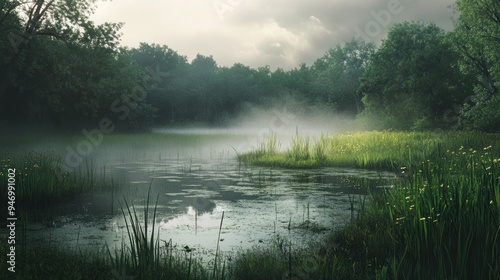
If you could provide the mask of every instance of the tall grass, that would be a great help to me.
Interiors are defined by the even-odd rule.
[[[401,249],[394,254],[397,266],[393,267],[393,278],[416,279],[428,278],[445,279],[495,279],[500,277],[500,199],[500,182],[499,161],[491,152],[492,146],[486,146],[480,150],[462,147],[454,151],[450,150],[439,153],[432,159],[420,163],[417,170],[410,174],[401,185],[385,194],[386,203],[381,205],[392,222],[392,228],[387,230],[393,233],[394,246]]]
[[[496,134],[483,134],[467,132],[427,133],[404,132],[369,132],[338,135],[328,138],[327,158],[320,162],[311,157],[306,161],[288,155],[294,151],[293,147],[286,153],[258,157],[251,153],[246,155],[248,161],[255,164],[294,167],[329,166],[345,166],[391,170],[399,173],[400,181],[392,188],[372,195],[370,203],[355,220],[344,228],[334,233],[323,246],[323,253],[313,255],[321,265],[316,266],[311,275],[319,275],[325,279],[500,279],[500,197],[500,136]],[[247,254],[243,257],[250,263],[260,263]],[[281,273],[287,273],[283,267]],[[263,260],[269,257],[262,255]]]
[[[281,147],[281,143],[278,141],[277,134],[276,132],[270,131],[262,140],[258,145],[257,149],[254,152],[259,155],[265,156],[266,155],[272,155],[278,152],[279,148]]]
[[[16,168],[16,201],[19,207],[23,207],[23,211],[51,206],[59,202],[65,201],[69,198],[73,198],[80,194],[85,193],[107,191],[113,190],[115,187],[113,183],[108,183],[103,180],[96,179],[95,171],[96,169],[96,162],[89,159],[85,160],[80,169],[70,173],[68,172],[58,173],[57,166],[62,163],[61,159],[57,156],[55,152],[48,151],[40,153],[34,152],[29,152],[22,156],[12,158],[7,154],[0,155],[0,184],[6,186],[8,177],[7,176],[9,168]],[[0,188],[0,196],[6,197],[7,188]]]
[[[199,263],[193,260],[191,254],[189,258],[182,256],[182,252],[175,252],[173,247],[172,240],[160,245],[159,231],[155,231],[155,225],[158,200],[158,195],[154,205],[154,209],[150,210],[151,183],[144,203],[142,216],[138,215],[137,209],[134,205],[130,206],[125,198],[122,208],[122,214],[125,220],[128,238],[128,244],[122,243],[121,248],[113,252],[107,247],[108,255],[113,267],[113,271],[141,279],[192,279],[209,279],[208,271],[202,267]],[[151,221],[149,218],[152,213]],[[185,250],[184,254],[188,254]]]
[[[261,148],[239,156],[244,163],[256,165],[295,168],[305,168],[329,166],[361,168],[396,171],[403,167],[410,169],[415,168],[415,164],[433,157],[441,150],[452,150],[464,146],[480,148],[499,143],[498,135],[490,134],[481,134],[470,132],[446,132],[442,133],[422,132],[405,132],[375,131],[371,132],[359,132],[328,136],[323,136],[311,144],[308,137],[302,137],[298,133],[293,137],[291,147],[285,152],[262,152]]]
[[[154,205],[154,209],[150,209],[151,184],[150,186],[143,207],[143,211],[142,216],[138,215],[137,209],[134,205],[130,206],[126,199],[122,208],[122,212],[127,230],[128,240],[128,244],[122,243],[121,248],[112,252],[107,246],[107,254],[113,267],[113,271],[141,279],[225,279],[226,275],[226,262],[221,259],[219,249],[220,234],[224,217],[223,213],[219,230],[218,239],[213,268],[211,272],[198,261],[192,259],[192,250],[188,247],[181,252],[175,251],[171,240],[163,245],[160,244],[159,231],[155,236],[155,226],[158,198],[158,196]],[[152,220],[148,219],[152,213]]]
[[[132,256],[132,269],[141,276],[143,276],[151,270],[157,270],[160,265],[160,251],[159,238],[155,238],[155,222],[158,196],[153,211],[152,225],[148,221],[151,186],[150,184],[145,202],[143,216],[144,222],[144,226],[141,226],[141,222],[137,214],[135,206],[130,207],[126,199],[125,202],[126,213],[122,205],[122,213],[124,217],[130,245],[130,252]],[[149,225],[151,229],[151,233],[149,236],[148,227]]]
[[[303,161],[307,161],[312,158],[311,157],[310,145],[310,141],[308,137],[304,138],[299,135],[298,130],[297,130],[295,135],[292,139],[291,147],[290,148],[287,153],[287,157],[292,160],[298,162]]]

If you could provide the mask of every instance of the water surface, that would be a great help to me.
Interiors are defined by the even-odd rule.
[[[194,249],[192,253],[208,260],[214,255],[219,240],[220,250],[227,254],[256,246],[267,246],[277,239],[284,238],[292,241],[293,246],[300,247],[343,225],[350,220],[365,199],[365,194],[355,187],[357,179],[364,178],[381,187],[390,185],[394,178],[392,173],[340,168],[325,168],[310,170],[295,170],[244,166],[237,161],[235,149],[250,149],[260,139],[241,130],[221,130],[200,129],[196,130],[156,130],[152,135],[118,136],[108,136],[87,156],[81,169],[85,172],[91,169],[95,177],[115,182],[121,190],[113,194],[97,192],[62,206],[38,222],[28,225],[28,237],[31,241],[48,240],[70,248],[91,248],[104,245],[120,247],[128,237],[121,209],[125,209],[124,200],[134,207],[142,220],[147,190],[151,188],[151,209],[157,201],[155,229],[159,231],[159,239],[166,242],[172,240],[179,250],[186,248]],[[63,157],[67,155],[67,146],[76,146],[81,139],[74,137],[70,139],[53,139],[47,142],[38,142],[29,148],[37,150],[54,149]],[[222,232],[218,240],[219,228]],[[221,228],[222,212],[224,216]]]

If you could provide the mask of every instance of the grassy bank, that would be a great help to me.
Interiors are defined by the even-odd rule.
[[[371,206],[361,214],[359,219],[331,236],[322,248],[328,252],[322,261],[325,265],[322,269],[324,279],[499,279],[500,271],[500,154],[500,139],[498,135],[457,132],[437,133],[365,132],[323,138],[311,145],[307,139],[296,136],[289,150],[281,153],[268,148],[275,146],[276,137],[272,136],[257,150],[243,156],[239,159],[252,164],[302,168],[322,166],[345,166],[391,170],[400,173],[401,179],[397,185],[381,194],[373,194]]]
[[[293,137],[289,149],[284,151],[277,150],[280,144],[276,134],[270,134],[254,151],[238,156],[241,161],[248,164],[264,166],[294,168],[312,168],[328,166],[362,168],[396,171],[402,167],[409,167],[422,161],[434,158],[443,151],[451,150],[456,151],[461,147],[476,150],[480,150],[491,145],[496,151],[500,150],[500,136],[495,134],[480,134],[469,132],[449,132],[437,133],[374,131],[342,134],[331,136],[321,136],[318,140],[303,136],[298,133]]]
[[[276,235],[272,244],[237,253],[231,260],[217,254],[207,267],[191,257],[189,250],[174,250],[170,242],[160,242],[155,234],[155,210],[147,208],[152,204],[146,199],[143,216],[147,222],[139,221],[135,208],[123,203],[122,213],[128,222],[128,245],[117,251],[104,247],[93,252],[81,251],[77,248],[68,251],[43,244],[39,247],[17,246],[18,279],[122,279],[126,276],[136,279],[445,279],[500,279],[500,156],[500,135],[450,132],[444,133],[365,132],[322,138],[315,142],[296,135],[289,151],[279,152],[277,139],[274,134],[254,152],[238,156],[247,163],[289,167],[344,166],[390,170],[398,172],[401,178],[394,187],[383,192],[373,193],[369,205],[359,210],[358,217],[344,228],[329,235],[322,243],[312,245],[306,249],[297,249],[295,244]],[[43,185],[53,182],[50,166],[44,163],[51,155],[33,155],[22,163],[16,163],[20,170],[34,168],[23,179],[20,171],[16,177],[29,190],[30,183],[34,189],[24,194],[26,202],[41,196],[41,203],[47,199],[63,198],[80,190],[96,190],[89,180],[69,178],[64,187],[54,184],[48,189],[52,191],[43,195],[36,194],[43,190]],[[4,241],[0,248],[0,278],[13,277],[6,269],[6,253],[8,249]],[[27,234],[20,229],[19,235]],[[11,164],[3,161],[2,166]]]

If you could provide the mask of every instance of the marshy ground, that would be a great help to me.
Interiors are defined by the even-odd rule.
[[[82,136],[40,136],[31,139],[2,139],[3,147],[1,183],[7,185],[6,169],[16,167],[16,198],[22,226],[17,228],[18,276],[33,278],[51,274],[53,278],[82,277],[117,278],[123,274],[144,279],[292,279],[416,279],[426,277],[433,279],[494,279],[499,274],[500,196],[498,163],[500,156],[499,135],[450,132],[446,133],[366,132],[333,135],[313,136],[297,133],[280,140],[274,132],[258,140],[238,131],[160,131],[146,135],[109,135],[73,170],[62,174],[54,168],[53,161],[63,163],[70,147],[76,147]],[[37,273],[43,266],[49,274]],[[2,222],[7,211],[2,208]],[[6,265],[5,253],[1,264]],[[65,262],[50,261],[62,258]]]

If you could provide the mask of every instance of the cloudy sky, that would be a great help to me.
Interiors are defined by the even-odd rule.
[[[100,3],[93,18],[98,23],[106,21],[126,23],[122,30],[122,46],[137,47],[140,42],[155,43],[167,46],[192,60],[197,54],[212,55],[220,66],[230,66],[238,62],[254,67],[269,65],[273,69],[280,67],[286,69],[296,67],[303,62],[309,65],[316,59],[320,57],[330,48],[354,37],[379,43],[391,25],[407,20],[421,20],[425,22],[433,22],[447,30],[452,29],[453,4],[455,0],[140,0],[115,0]]]

